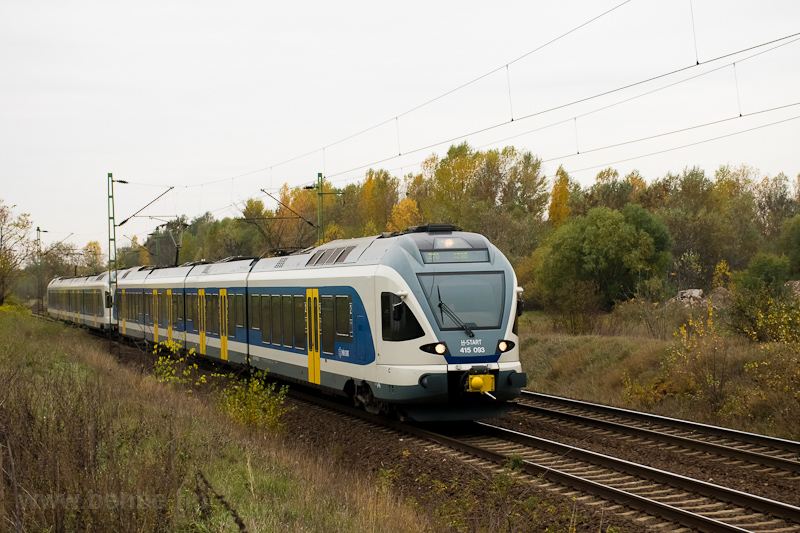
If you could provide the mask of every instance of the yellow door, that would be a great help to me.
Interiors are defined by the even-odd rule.
[[[199,323],[200,346],[199,353],[204,355],[206,351],[206,339],[205,335],[206,327],[206,318],[205,295],[204,289],[199,289],[199,307],[198,309]]]
[[[172,293],[171,289],[167,289],[166,294],[166,311],[168,311],[167,330],[167,337],[169,342],[171,343],[173,339],[173,331],[172,327],[173,319],[172,314],[173,310],[172,303]]]
[[[308,350],[308,379],[310,383],[320,384],[321,380],[320,359],[320,351],[319,304],[319,294],[318,289],[307,289],[306,300],[307,342]]]
[[[220,327],[221,353],[221,359],[228,361],[228,342],[227,338],[228,322],[228,298],[226,289],[220,289],[219,306]]]

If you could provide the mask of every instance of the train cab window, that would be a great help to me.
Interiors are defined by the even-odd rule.
[[[271,320],[272,344],[277,345],[281,345],[281,296],[271,296],[271,315],[272,321]]]
[[[262,342],[268,345],[271,341],[271,330],[270,295],[262,295],[260,299],[261,311],[260,315],[261,321]]]
[[[282,323],[283,345],[290,348],[293,347],[293,338],[292,331],[293,327],[292,300],[292,296],[282,296],[282,308],[283,318]]]
[[[235,294],[235,305],[236,313],[235,326],[238,328],[244,328],[245,326],[246,315],[245,306],[245,298],[244,294]]]
[[[321,312],[320,323],[321,331],[321,352],[327,354],[333,354],[335,346],[334,307],[334,301],[332,296],[320,296]]]
[[[413,313],[398,295],[384,291],[381,296],[382,332],[382,339],[388,341],[404,341],[418,338],[423,336],[424,332]]]
[[[260,321],[260,295],[250,295],[249,324],[249,329],[255,330],[259,330],[261,326]]]
[[[335,325],[336,341],[343,342],[352,343],[352,296],[335,296]]]
[[[293,296],[294,318],[294,342],[295,348],[304,350],[306,346],[306,325],[305,300],[304,296]]]

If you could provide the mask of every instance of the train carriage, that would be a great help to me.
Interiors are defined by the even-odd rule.
[[[47,291],[48,313],[57,318],[96,329],[105,330],[114,327],[114,321],[108,289],[108,271],[103,273],[90,276],[56,278],[48,284]]]
[[[405,234],[336,241],[300,255],[262,260],[254,266],[249,278],[250,308],[259,310],[260,318],[250,323],[250,363],[276,373],[350,395],[372,412],[394,410],[418,420],[501,416],[509,407],[506,401],[519,395],[526,378],[519,365],[516,320],[518,290],[513,270],[505,257],[482,236],[454,231],[452,226],[427,226]],[[295,318],[304,311],[295,303],[294,316],[288,309],[305,292],[305,336],[299,328],[304,324]],[[287,333],[279,328],[293,320],[299,325],[294,328],[294,346],[285,341]],[[305,339],[306,351],[292,355],[292,348],[302,350],[297,341]],[[284,341],[275,340],[279,329]]]
[[[143,283],[143,293],[149,307],[151,328],[147,333],[147,339],[155,344],[164,342],[173,343],[179,346],[185,346],[185,279],[192,269],[192,265],[174,267],[152,268]]]
[[[374,338],[367,318],[373,293],[372,278],[375,266],[356,265],[357,257],[371,245],[372,238],[334,242],[309,252],[286,257],[262,259],[253,268],[248,280],[250,321],[249,328],[251,365],[274,373],[343,393],[356,369],[375,362]]]
[[[151,267],[140,267],[131,268],[118,272],[118,280],[116,292],[116,303],[115,307],[120,335],[132,338],[152,340],[154,337],[151,316],[151,308],[152,298],[146,297],[145,282],[152,269]]]
[[[247,292],[247,276],[255,259],[226,260],[210,264],[200,264],[193,266],[185,279],[184,289],[188,322],[185,335],[187,349],[194,349],[196,353],[234,363],[249,364],[248,350],[246,298]]]

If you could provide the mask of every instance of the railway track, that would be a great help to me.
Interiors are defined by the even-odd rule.
[[[379,426],[435,445],[461,461],[482,462],[489,468],[497,469],[508,463],[510,456],[521,460],[520,476],[567,498],[574,498],[605,513],[618,513],[640,524],[666,531],[744,532],[749,531],[777,532],[800,531],[800,508],[779,502],[589,451],[484,423],[476,423],[460,427],[458,432],[448,434],[371,415],[357,409],[301,392],[294,391],[289,394],[296,399],[341,412]]]
[[[750,531],[777,532],[800,531],[800,508],[772,500],[571,446],[483,423],[461,426],[467,430],[448,434],[377,417],[356,409],[293,390],[292,397],[356,417],[398,433],[408,435],[444,451],[460,461],[482,463],[487,468],[496,470],[508,463],[509,457],[521,458],[520,477],[563,497],[576,499],[586,506],[627,517],[639,524],[665,531],[684,531],[735,532]],[[684,431],[694,432],[695,440],[702,441],[700,433],[705,426],[691,424]],[[616,410],[615,416],[646,417],[639,413]],[[774,457],[790,453],[773,443]],[[759,442],[744,445],[765,447],[759,436],[743,434]],[[540,398],[538,402],[565,403],[553,397]],[[600,407],[585,403],[580,409],[589,410]],[[656,423],[648,418],[642,424],[651,427]],[[734,437],[717,435],[714,439]],[[656,417],[662,424],[669,420]],[[726,431],[710,427],[712,431]]]
[[[728,464],[750,468],[754,465],[760,467],[762,472],[800,480],[800,443],[771,437],[617,408],[535,393],[525,392],[517,406],[518,410],[542,420],[563,422],[586,431],[632,437],[631,444],[678,448],[688,451],[716,456]]]

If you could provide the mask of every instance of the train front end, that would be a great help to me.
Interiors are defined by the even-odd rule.
[[[475,419],[502,416],[511,408],[509,401],[518,397],[526,383],[526,375],[521,371],[517,322],[519,290],[514,272],[505,256],[483,236],[460,231],[448,225],[428,225],[399,235],[397,244],[386,252],[376,277],[376,294],[379,298],[381,325],[378,341],[377,368],[382,375],[376,382],[390,385],[373,387],[372,393],[380,400],[393,404],[401,414],[418,421]]]

